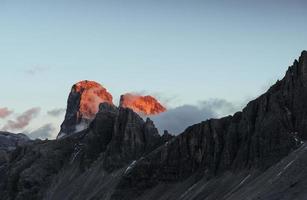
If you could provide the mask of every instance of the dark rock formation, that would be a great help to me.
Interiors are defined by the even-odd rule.
[[[76,128],[76,125],[80,124],[82,119],[78,115],[81,97],[81,94],[77,92],[72,88],[71,92],[69,95],[67,102],[67,109],[66,111],[65,118],[61,126],[61,128],[58,138],[62,136],[68,135],[75,132]]]
[[[100,111],[97,115],[86,134],[85,138],[87,145],[87,150],[88,154],[84,155],[89,159],[86,160],[94,160],[99,156],[101,152],[104,152],[103,159],[104,166],[106,170],[111,171],[124,166],[134,160],[136,160],[152,150],[162,144],[162,141],[152,121],[148,118],[145,123],[143,119],[130,109],[124,108],[118,108],[106,103],[100,104]]]
[[[215,199],[232,199],[241,200],[249,198],[254,199],[280,199],[289,200],[296,196],[300,199],[306,199],[307,195],[306,184],[306,146],[303,141],[307,139],[307,52],[304,51],[299,59],[288,70],[284,78],[271,87],[267,92],[248,104],[242,111],[230,116],[219,119],[213,119],[188,127],[181,135],[174,137],[167,133],[160,137],[153,123],[149,118],[145,121],[130,109],[116,107],[108,103],[101,104],[97,113],[87,129],[54,141],[38,141],[18,147],[8,155],[8,164],[0,166],[0,199],[83,199],[111,199],[115,200],[130,199],[158,200],[175,199],[188,200]],[[80,97],[76,94],[70,94],[67,119],[78,119],[78,115],[72,114],[79,110],[78,106]],[[62,126],[62,130],[69,130],[71,125],[76,126],[75,120],[67,121]],[[263,184],[267,188],[260,188]]]
[[[30,140],[26,135],[19,133],[20,134],[16,134],[5,132],[0,132],[0,166],[6,163],[8,159],[8,155],[11,151],[15,150],[17,146],[23,145],[30,141]]]
[[[98,111],[99,104],[103,102],[107,102],[112,105],[113,105],[112,99],[112,95],[103,87],[99,84],[93,81],[89,81],[85,80],[77,83],[73,85],[67,101],[67,108],[65,118],[61,126],[61,130],[57,137],[58,138],[64,137],[83,130],[86,129],[95,116]]]
[[[74,143],[72,139],[69,138],[62,141],[37,141],[30,145],[19,147],[12,153],[10,155],[8,166],[5,166],[5,172],[0,174],[1,177],[0,182],[0,192],[1,194],[0,199],[42,199],[52,179],[69,160],[72,152],[73,152]]]
[[[104,103],[100,105],[99,111],[88,129],[71,135],[60,140],[50,141],[37,141],[33,144],[22,147],[18,147],[10,156],[9,162],[5,174],[1,174],[2,178],[0,181],[0,193],[3,194],[0,199],[40,199],[45,198],[52,199],[56,198],[59,193],[68,198],[71,192],[65,193],[66,189],[76,190],[72,188],[69,188],[71,180],[61,178],[62,175],[58,177],[57,174],[65,173],[74,173],[75,177],[80,177],[89,170],[96,169],[98,164],[104,172],[101,174],[101,178],[105,178],[105,174],[112,174],[119,170],[122,170],[133,161],[138,159],[162,144],[162,140],[153,124],[148,118],[146,122],[130,109],[122,108],[118,108],[108,103]],[[65,186],[59,188],[62,183]],[[71,172],[72,168],[75,171]],[[49,185],[52,181],[52,186]]]
[[[297,149],[284,158],[279,162],[275,164],[264,172],[254,169],[247,169],[234,172],[228,171],[217,176],[209,178],[205,176],[199,176],[199,173],[195,173],[188,178],[181,181],[171,182],[159,182],[159,184],[150,190],[147,190],[138,198],[133,199],[154,200],[163,200],[167,199],[186,200],[245,200],[249,199],[256,200],[305,200],[307,196],[307,147],[306,143]]]
[[[189,177],[195,173],[199,173],[199,177],[213,177],[223,173],[227,170],[238,171],[245,169],[254,169],[265,170],[297,148],[307,136],[307,52],[304,51],[299,60],[294,62],[293,66],[289,67],[285,77],[270,88],[267,92],[248,104],[242,111],[237,113],[233,116],[226,117],[221,119],[212,119],[187,128],[185,132],[150,154],[142,160],[138,161],[132,170],[122,178],[117,191],[113,196],[113,199],[133,199],[142,194],[142,192],[154,187],[160,183],[167,182],[182,181]]]
[[[164,130],[164,132],[162,136],[162,140],[165,142],[166,142],[174,138],[176,136],[171,135],[167,130]]]

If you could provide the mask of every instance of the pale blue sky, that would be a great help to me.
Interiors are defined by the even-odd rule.
[[[184,104],[195,104],[200,101],[212,98],[222,98],[235,103],[259,95],[267,85],[282,77],[286,69],[307,45],[306,8],[307,4],[305,0],[230,1],[222,0],[216,1],[184,0],[114,0],[110,1],[76,0],[46,0],[28,1],[0,0],[0,66],[2,94],[0,100],[0,107],[9,107],[17,112],[21,112],[31,107],[40,106],[44,111],[54,108],[65,107],[68,94],[72,84],[83,79],[90,79],[102,83],[117,100],[120,94],[131,91],[151,93],[156,94],[172,107]],[[37,72],[32,75],[28,70]]]

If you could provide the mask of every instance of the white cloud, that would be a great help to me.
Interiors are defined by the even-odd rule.
[[[171,133],[176,134],[176,135],[182,132],[188,127],[192,125],[211,118],[223,117],[221,116],[232,114],[241,109],[241,105],[237,106],[223,99],[211,99],[209,100],[200,102],[200,105],[185,105],[177,107],[170,109],[164,113],[162,113],[156,116],[151,117],[159,131],[161,134],[163,130],[167,130]]]
[[[43,139],[50,138],[55,134],[53,133],[57,130],[56,129],[53,124],[49,123],[50,124],[46,124],[39,128],[31,132],[27,133],[26,134],[32,139],[37,139],[35,138]]]

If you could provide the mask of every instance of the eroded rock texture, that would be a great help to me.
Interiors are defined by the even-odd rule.
[[[151,119],[144,120],[130,109],[115,106],[109,103],[100,104],[99,111],[86,129],[58,140],[50,141],[35,141],[18,147],[8,155],[7,161],[0,166],[0,199],[107,199],[119,200],[124,199],[164,200],[169,199],[193,200],[210,199],[263,199],[267,200],[276,199],[292,200],[294,196],[298,199],[307,199],[306,184],[307,177],[306,156],[307,148],[303,141],[307,139],[307,52],[304,51],[299,59],[288,70],[284,78],[272,86],[267,92],[248,104],[242,111],[230,116],[219,119],[212,119],[189,127],[181,134],[175,137],[167,133],[160,137]],[[71,94],[68,112],[73,113],[77,110],[80,98],[77,94]],[[260,187],[265,184],[265,188]]]
[[[264,170],[271,166],[287,155],[293,150],[298,147],[307,136],[307,52],[304,51],[299,60],[294,62],[293,66],[289,67],[285,77],[274,85],[264,94],[249,103],[242,111],[237,113],[233,116],[226,117],[221,119],[212,119],[192,126],[188,128],[180,135],[170,141],[166,144],[150,154],[144,159],[139,161],[131,171],[122,178],[117,191],[113,196],[113,199],[123,199],[128,194],[129,199],[133,199],[141,195],[146,190],[154,187],[161,182],[172,182],[181,181],[198,172],[200,177],[204,176],[210,178],[218,175],[228,170],[237,171],[254,168]]]
[[[48,141],[36,141],[32,144],[19,147],[11,154],[0,184],[1,199],[53,199],[72,198],[72,191],[78,192],[78,188],[72,187],[74,181],[77,182],[77,177],[81,177],[89,170],[96,169],[98,165],[101,171],[96,173],[96,177],[106,178],[106,176],[121,170],[132,162],[138,159],[162,144],[162,140],[157,130],[149,119],[146,122],[130,109],[122,108],[118,108],[108,103],[104,103],[100,105],[99,111],[88,129],[64,138],[60,140]],[[71,179],[62,179],[67,175]],[[69,188],[66,191],[65,187]],[[61,194],[59,198],[58,193]]]

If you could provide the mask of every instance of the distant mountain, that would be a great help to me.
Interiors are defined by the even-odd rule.
[[[13,150],[19,145],[20,145],[24,144],[30,140],[26,135],[21,133],[17,134],[15,134],[7,132],[1,132],[0,130],[0,150],[12,151]]]
[[[99,105],[102,103],[107,103],[113,106],[113,98],[111,94],[103,86],[98,83],[94,81],[85,80],[77,83],[73,85],[67,101],[67,107],[64,121],[62,123],[60,132],[57,137],[59,139],[73,134],[81,131],[88,128],[90,123],[92,122],[96,115],[99,110]],[[149,95],[145,96],[138,95],[130,93],[126,93],[120,97],[119,107],[129,108],[143,116],[155,115],[166,111],[166,108],[161,105],[155,98]]]
[[[5,171],[2,171],[7,164],[8,164],[9,160],[10,153],[16,149],[18,147],[24,145],[29,142],[30,142],[30,140],[26,135],[19,133],[20,134],[15,134],[7,132],[1,132],[0,130],[0,180],[4,172]]]
[[[141,114],[144,115],[154,115],[159,114],[166,111],[166,108],[157,101],[154,97],[147,95],[148,96],[144,96],[128,93],[120,96],[120,102],[119,106],[121,107],[130,108],[136,112]]]
[[[64,121],[62,127],[65,137],[50,141],[38,141],[18,147],[8,155],[8,161],[0,166],[0,199],[48,199],[52,200],[73,199],[139,200],[180,200],[227,199],[231,200],[260,199],[270,200],[275,199],[291,200],[296,199],[307,199],[307,148],[304,142],[307,138],[307,52],[303,51],[301,55],[287,71],[285,77],[272,86],[267,92],[249,103],[242,111],[220,119],[211,119],[189,127],[181,134],[175,137],[165,132],[164,136],[159,135],[153,123],[149,118],[145,121],[130,108],[117,107],[107,102],[100,104],[98,112],[89,122],[87,128],[78,132],[75,126],[80,122],[73,120]],[[74,105],[80,105],[73,102],[81,100],[77,93],[75,98],[69,98],[68,109],[72,111],[74,119],[78,119],[79,114],[75,114]],[[71,130],[75,134],[68,134]]]

